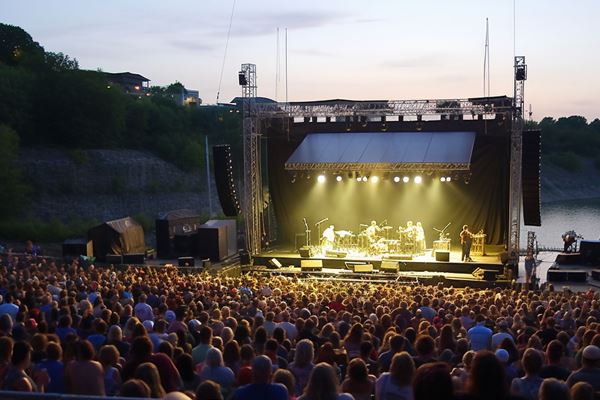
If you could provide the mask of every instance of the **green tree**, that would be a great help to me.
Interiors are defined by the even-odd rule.
[[[2,63],[13,66],[20,63],[29,56],[38,56],[43,55],[43,48],[36,42],[32,38],[26,31],[19,27],[0,23],[0,63]]]
[[[22,181],[22,175],[20,169],[16,166],[19,150],[19,138],[16,132],[6,125],[0,125],[0,217],[4,218],[12,216],[21,212],[26,202],[29,189]]]

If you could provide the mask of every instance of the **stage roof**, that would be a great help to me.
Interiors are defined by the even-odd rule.
[[[312,133],[307,135],[285,164],[285,169],[303,171],[313,170],[328,171],[430,171],[465,170],[469,169],[476,132],[392,132]]]

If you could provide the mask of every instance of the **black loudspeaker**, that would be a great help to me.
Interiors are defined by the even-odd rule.
[[[398,272],[399,268],[399,263],[396,261],[383,260],[380,266],[380,271],[387,272]]]
[[[591,271],[592,280],[593,279],[597,281],[600,281],[600,271],[599,269],[595,269]]]
[[[127,254],[123,255],[123,264],[126,264],[141,265],[145,264],[145,254],[143,253],[133,253],[131,254]]]
[[[450,262],[450,252],[448,251],[436,250],[435,253],[435,257],[436,261]]]
[[[528,130],[523,132],[522,138],[522,183],[523,217],[524,225],[531,226],[541,226],[541,198],[540,194],[541,188],[540,176],[541,162],[541,130]]]
[[[270,269],[277,269],[282,268],[282,264],[275,258],[273,258],[267,261],[267,267]]]
[[[353,272],[356,273],[372,273],[373,271],[373,265],[371,264],[355,264],[353,268]]]
[[[567,270],[549,269],[547,272],[547,280],[551,282],[568,282],[566,281],[575,282],[587,282],[587,271],[583,270]]]
[[[490,281],[496,281],[497,279],[497,275],[498,271],[494,270],[483,270],[483,280]]]
[[[245,250],[241,250],[239,253],[240,263],[242,265],[250,265],[251,263],[251,258],[249,252]]]
[[[233,173],[233,169],[231,151],[231,146],[226,144],[213,146],[213,165],[218,196],[225,216],[234,217],[239,215],[240,211],[240,204],[237,198]]]
[[[520,65],[516,67],[515,76],[515,80],[518,81],[525,81],[527,78],[527,70],[526,65]]]
[[[308,246],[304,246],[300,248],[299,251],[300,256],[304,258],[308,258],[312,257],[312,252],[310,247]]]
[[[238,81],[240,86],[244,86],[248,84],[247,79],[244,72],[240,71],[238,74]]]
[[[107,264],[119,265],[123,264],[123,256],[119,254],[108,254],[105,256],[105,260]]]
[[[62,251],[63,257],[72,256],[70,257],[89,256],[87,257],[93,256],[93,245],[91,240],[81,239],[68,239],[63,242],[62,247]]]
[[[323,267],[322,260],[301,260],[301,270],[302,272],[321,271]]]
[[[580,253],[559,253],[556,258],[555,262],[560,265],[573,265],[582,263],[582,258]]]
[[[192,251],[193,247],[196,233],[183,233],[181,234],[175,234],[173,239],[174,255],[180,257],[185,256],[189,256],[194,252]]]
[[[583,263],[589,264],[597,266],[600,266],[600,240],[582,240],[580,244],[580,248],[579,249]]]
[[[192,257],[179,257],[178,260],[178,266],[181,267],[194,267],[195,265],[195,259]]]

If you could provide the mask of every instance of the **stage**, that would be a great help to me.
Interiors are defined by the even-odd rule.
[[[505,276],[505,267],[501,260],[502,246],[489,246],[486,255],[472,255],[473,262],[461,262],[461,250],[454,248],[450,251],[449,261],[437,261],[430,248],[420,255],[395,254],[363,255],[328,256],[317,249],[311,257],[302,257],[299,252],[292,249],[279,247],[268,249],[253,257],[253,266],[245,269],[249,271],[319,279],[366,280],[375,282],[422,283],[429,284],[441,282],[457,287],[505,287],[510,286],[513,276]],[[397,268],[385,271],[381,268],[384,261],[388,267],[397,265]],[[355,272],[353,268],[359,266]]]

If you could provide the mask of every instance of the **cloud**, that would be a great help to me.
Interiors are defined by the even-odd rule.
[[[331,57],[335,54],[318,49],[294,49],[296,50],[291,50],[292,53],[302,55],[320,57]]]
[[[198,51],[202,52],[206,52],[214,50],[216,46],[210,44],[204,43],[197,41],[182,39],[171,39],[166,42],[173,47],[186,50]]]
[[[386,20],[383,19],[381,18],[357,18],[352,21],[353,23],[360,24],[379,23],[380,23]]]

